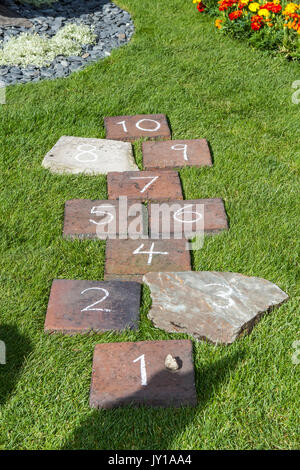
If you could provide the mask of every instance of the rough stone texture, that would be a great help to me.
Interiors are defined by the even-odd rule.
[[[129,198],[143,201],[152,200],[160,200],[183,199],[181,184],[178,173],[173,171],[162,171],[157,170],[153,171],[129,172],[120,173],[120,172],[109,173],[107,177],[108,195],[109,199],[117,199],[121,196],[126,196]]]
[[[148,272],[169,271],[191,271],[191,266],[190,253],[186,248],[186,244],[185,240],[108,240],[106,244],[106,252],[105,275],[136,275],[140,275]],[[156,252],[163,253],[168,254],[156,254]]]
[[[288,295],[274,284],[264,279],[253,277],[248,277],[238,273],[222,272],[162,272],[158,273],[147,273],[142,280],[151,288],[152,306],[147,318],[152,320],[155,326],[168,332],[191,334],[198,340],[206,339],[214,343],[230,344],[245,332],[250,332],[255,323],[259,320],[264,312],[288,299]]]
[[[141,138],[158,139],[171,139],[171,132],[165,114],[155,114],[153,115],[118,116],[104,118],[104,123],[106,131],[106,138],[109,139],[124,141],[134,141]]]
[[[32,27],[32,23],[27,19],[22,17],[12,10],[9,9],[3,5],[0,4],[0,26],[22,26],[20,27],[28,28]]]
[[[104,280],[107,281],[113,280],[126,281],[133,281],[141,283],[143,282],[143,274],[136,274],[138,275],[130,274],[104,274]]]
[[[214,234],[228,229],[228,223],[223,200],[218,198],[213,199],[204,199],[163,202],[164,206],[160,206],[165,209],[158,212],[158,205],[151,203],[148,206],[150,237],[155,238],[166,236],[170,233],[171,236],[183,236],[186,238],[192,237],[196,233]]]
[[[62,136],[50,151],[46,155],[43,160],[42,165],[54,173],[70,173],[77,174],[81,173],[90,174],[106,174],[112,171],[123,171],[138,170],[133,154],[131,144],[123,142],[117,142],[113,140]]]
[[[143,142],[142,146],[143,158],[143,164],[145,169],[162,168],[179,168],[187,166],[201,167],[204,166],[212,166],[212,158],[207,140],[203,139],[195,139],[193,140],[176,140],[160,142]]]
[[[130,282],[120,282],[114,281],[110,282],[96,281],[72,280],[64,280],[60,279],[53,281],[46,317],[44,330],[49,333],[58,332],[66,334],[86,333],[90,331],[99,332],[113,330],[138,329],[141,287],[140,283]]]
[[[24,32],[34,33],[51,39],[60,29],[68,24],[84,24],[92,27],[96,38],[95,44],[83,44],[79,56],[68,56],[58,55],[49,65],[41,67],[31,64],[26,67],[16,65],[0,66],[0,81],[4,82],[6,86],[18,83],[36,82],[40,80],[66,77],[75,71],[79,71],[87,65],[110,56],[112,50],[129,42],[134,31],[134,26],[130,14],[107,0],[60,0],[49,5],[44,5],[37,7],[31,4],[20,4],[13,0],[5,0],[5,4],[16,18],[13,23],[4,25],[0,23],[0,41],[7,42],[11,37],[15,37]],[[21,25],[17,18],[22,18]]]
[[[76,238],[103,239],[121,236],[127,238],[127,234],[132,235],[136,234],[135,229],[139,232],[139,237],[148,234],[148,228],[147,209],[140,201],[127,201],[127,210],[123,209],[122,203],[118,200],[90,200],[74,199],[66,202],[65,207],[63,235],[66,238]]]
[[[194,374],[192,346],[191,340],[171,340],[169,341],[153,341],[99,344],[95,346],[90,396],[90,406],[94,408],[112,408],[127,405],[143,405],[167,407],[172,406],[177,407],[187,405],[196,406],[197,402]],[[169,354],[176,358],[180,365],[178,370],[172,371],[165,367],[165,358]],[[144,362],[144,371],[142,374],[143,360]]]

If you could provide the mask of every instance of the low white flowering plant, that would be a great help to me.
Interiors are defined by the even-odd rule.
[[[50,65],[56,56],[61,55],[65,56],[76,55],[80,55],[83,45],[94,44],[97,36],[93,33],[93,29],[86,25],[77,25],[72,23],[67,25],[60,29],[54,37],[50,38],[44,36],[40,36],[36,33],[32,34],[28,33],[22,33],[15,37],[10,38],[6,43],[2,44],[2,49],[0,49],[0,65],[18,65],[20,66],[35,65],[40,67]]]

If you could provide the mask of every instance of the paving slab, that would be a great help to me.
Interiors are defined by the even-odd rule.
[[[99,239],[116,238],[120,237],[125,238],[135,235],[137,238],[148,235],[148,218],[147,209],[140,201],[106,200],[94,200],[74,199],[66,202],[65,206],[63,236],[64,238]]]
[[[228,223],[223,200],[219,198],[212,198],[213,199],[180,200],[164,202],[160,204],[151,202],[148,206],[149,224],[150,234],[151,238],[166,238],[170,237],[185,238],[191,238],[197,233],[215,234],[228,229]]]
[[[148,272],[152,272],[176,270],[187,271],[191,270],[191,264],[190,253],[186,248],[186,244],[185,240],[133,240],[130,239],[126,240],[107,240],[106,248],[105,275],[140,275]]]
[[[171,133],[166,116],[163,114],[150,114],[148,115],[120,116],[108,117],[103,118],[106,131],[106,138],[115,140],[132,142],[141,138],[156,139],[171,139]]]
[[[198,340],[205,339],[216,344],[229,344],[245,333],[250,332],[253,327],[260,319],[262,315],[274,307],[279,305],[288,299],[288,295],[277,286],[269,281],[256,277],[249,277],[238,273],[224,272],[161,272],[144,274],[143,280],[151,289],[152,306],[147,317],[153,322],[155,326],[168,332],[189,334]]]
[[[126,172],[121,173],[117,172],[109,173],[107,176],[108,198],[111,199],[117,199],[121,196],[126,196],[131,199],[144,201],[151,200],[158,200],[183,199],[181,184],[178,172],[172,171],[165,171],[156,170],[152,171]]]
[[[126,405],[143,405],[165,407],[178,407],[187,405],[196,406],[197,400],[195,385],[193,360],[192,343],[188,340],[170,340],[168,341],[153,341],[97,344],[95,348],[90,395],[90,406],[94,408],[113,408]],[[166,359],[168,355],[172,356],[178,365],[177,370],[172,370],[166,366]]]
[[[54,173],[67,173],[78,174],[82,173],[91,175],[100,174],[104,174],[115,171],[139,171],[134,159],[132,147],[130,143],[122,142],[118,142],[114,140],[87,138],[67,136],[62,136],[50,151],[46,155],[43,160],[42,165]]]
[[[165,169],[176,168],[180,168],[188,166],[198,167],[209,166],[213,165],[210,149],[206,139],[195,139],[191,140],[173,140],[157,142],[143,142],[142,146],[143,160],[144,168],[151,170],[155,168]]]
[[[111,331],[109,330],[121,331],[127,328],[134,329],[138,329],[139,314],[141,290],[141,286],[138,282],[98,281],[75,280],[57,279],[53,281],[50,295],[44,328],[45,332],[52,333],[57,332],[68,334],[86,333],[91,331],[98,332]]]

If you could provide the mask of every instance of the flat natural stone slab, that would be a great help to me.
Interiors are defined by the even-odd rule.
[[[72,199],[65,203],[63,238],[98,239],[117,238],[120,236],[125,239],[129,236],[137,236],[137,238],[148,234],[148,217],[147,208],[139,201],[99,200]]]
[[[30,28],[32,27],[32,23],[27,19],[22,17],[15,12],[0,4],[0,26],[18,26],[26,28]]]
[[[106,138],[115,140],[132,142],[141,138],[156,139],[171,139],[171,133],[166,116],[163,114],[153,114],[148,115],[121,116],[107,117],[103,118],[106,131]]]
[[[94,408],[113,408],[126,405],[143,405],[165,407],[173,406],[178,407],[187,405],[196,406],[197,402],[194,374],[192,342],[188,340],[170,340],[168,341],[153,341],[97,344],[94,353],[90,398],[90,406]],[[178,367],[175,371],[166,366],[166,358],[170,354]]]
[[[179,200],[167,201],[160,205],[152,202],[148,206],[150,236],[153,238],[167,238],[168,236],[175,237],[190,238],[197,234],[214,234],[228,229],[228,223],[223,200],[219,198],[211,198],[213,199]]]
[[[125,172],[118,172],[110,173],[107,175],[108,199],[117,199],[121,196],[126,196],[129,198],[143,201],[152,200],[160,200],[183,199],[181,184],[178,172],[174,171],[163,171],[157,170],[153,171]]]
[[[288,299],[288,295],[277,286],[269,281],[261,278],[245,276],[239,273],[223,272],[171,272],[149,273],[143,276],[143,281],[151,288],[152,306],[148,316],[153,322],[155,326],[168,332],[190,334],[199,340],[206,339],[214,343],[230,344],[245,332],[250,332],[256,322],[260,319],[262,315],[273,307],[279,305]]]
[[[138,328],[141,289],[141,284],[134,282],[119,282],[115,281],[109,282],[100,281],[70,280],[60,279],[53,281],[48,306],[44,330],[50,333],[58,332],[66,334],[86,333],[91,331],[98,332],[123,330],[127,328],[134,329]]]
[[[208,143],[206,139],[195,139],[191,140],[175,140],[155,142],[143,142],[142,146],[143,158],[143,164],[146,169],[150,170],[156,168],[167,169],[176,168],[180,168],[188,166],[199,167],[208,166],[212,166],[212,158]]]
[[[109,279],[108,275],[115,275],[116,279],[120,275],[141,275],[148,272],[171,271],[191,271],[191,264],[190,253],[186,248],[186,240],[131,240],[127,240],[108,240],[106,244],[105,279]]]
[[[121,172],[126,171],[138,171],[138,167],[135,163],[131,144],[124,142],[118,142],[114,140],[62,136],[50,151],[46,155],[43,160],[42,165],[54,173],[68,173],[77,174],[81,173],[93,175],[94,174],[106,174],[109,172],[117,171]]]

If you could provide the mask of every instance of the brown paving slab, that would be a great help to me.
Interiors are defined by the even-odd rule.
[[[148,207],[150,236],[153,238],[166,238],[169,236],[177,238],[188,238],[192,237],[197,233],[215,234],[228,229],[228,223],[223,200],[218,198],[212,199],[181,200],[164,202],[160,204],[156,203],[149,203]]]
[[[187,271],[191,270],[190,252],[186,248],[186,240],[133,240],[129,239],[127,240],[107,240],[106,248],[105,275],[121,275],[144,274],[148,272],[171,271]]]
[[[139,316],[141,286],[138,282],[98,281],[75,280],[55,279],[52,284],[46,317],[44,330],[49,333],[58,332],[66,334],[86,333],[90,331],[100,332],[114,330],[137,329]]]
[[[208,143],[206,139],[195,139],[193,140],[174,140],[159,142],[143,142],[142,146],[143,158],[143,164],[145,169],[162,168],[179,168],[189,166],[199,167],[206,166],[212,166],[212,158]]]
[[[107,117],[103,118],[106,131],[106,139],[125,141],[134,141],[141,138],[158,139],[171,139],[171,132],[165,114],[152,114],[148,115],[121,116]]]
[[[140,201],[92,200],[74,199],[66,202],[65,206],[63,236],[66,238],[95,238],[104,239],[115,236],[124,235],[131,234],[136,230],[142,234],[148,234],[148,229],[147,208],[142,205]]]
[[[133,281],[141,283],[143,282],[143,274],[104,274],[104,280],[107,281],[113,280],[128,281]]]
[[[112,172],[107,175],[108,196],[109,199],[117,199],[121,196],[126,196],[131,199],[144,201],[151,200],[160,200],[183,199],[181,184],[178,172],[172,171],[166,171],[153,170],[153,171]]]
[[[195,385],[193,359],[192,342],[188,340],[170,340],[168,341],[153,341],[99,344],[95,346],[90,396],[90,406],[94,408],[113,408],[126,405],[138,405],[160,406],[164,407],[189,405],[196,406],[197,400]],[[178,370],[170,370],[164,365],[167,354],[171,354],[178,364]]]

